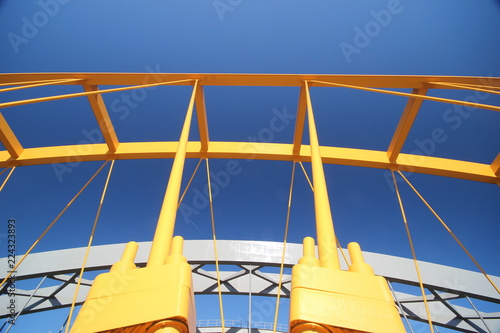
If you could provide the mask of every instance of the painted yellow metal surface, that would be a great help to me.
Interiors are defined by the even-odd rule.
[[[266,86],[301,87],[304,81],[319,81],[366,87],[389,88],[417,88],[425,85],[429,88],[440,88],[441,83],[448,83],[473,86],[490,86],[494,89],[500,89],[500,78],[494,77],[439,76],[407,75],[342,75],[320,74],[240,74],[200,73],[81,73],[6,73],[0,74],[0,85],[4,85],[17,83],[22,84],[28,81],[58,80],[75,79],[83,80],[90,85],[126,85],[133,86],[171,81],[182,81],[178,85],[193,85],[188,80],[199,80],[200,85],[205,86]],[[318,83],[313,85],[326,87],[330,85]],[[82,84],[77,82],[71,82],[75,85]]]
[[[496,94],[500,88],[500,78],[431,76],[325,75],[309,74],[195,74],[143,73],[27,73],[23,74],[0,74],[0,92],[50,85],[80,85],[83,92],[13,101],[0,103],[1,108],[86,96],[106,143],[24,148],[0,113],[0,139],[6,150],[0,152],[0,167],[13,167],[29,165],[105,160],[174,158],[173,163],[147,266],[137,269],[133,263],[137,247],[136,243],[129,243],[120,261],[113,266],[110,272],[98,276],[70,332],[147,332],[194,333],[196,329],[191,270],[182,254],[182,238],[172,238],[185,158],[247,159],[312,162],[316,224],[319,257],[315,255],[313,238],[304,239],[304,255],[293,269],[290,317],[291,332],[348,332],[397,333],[405,331],[385,279],[374,275],[371,267],[364,262],[359,245],[352,243],[348,247],[352,262],[347,272],[340,269],[336,241],[323,164],[336,164],[424,173],[500,184],[500,154],[489,164],[468,161],[400,153],[424,100],[500,111],[499,106],[435,97],[429,93],[434,89],[451,89],[474,90]],[[206,86],[237,86],[300,87],[293,142],[289,143],[227,142],[210,140],[204,92]],[[319,145],[309,87],[340,87],[400,96],[408,99],[387,150],[370,150]],[[180,139],[173,142],[120,142],[101,94],[166,85],[181,85],[193,88]],[[189,141],[189,131],[194,114],[197,118],[200,141]],[[307,115],[310,145],[302,144]],[[389,89],[412,89],[410,93]],[[121,86],[107,89],[103,86]]]
[[[95,280],[85,302],[80,311],[70,333],[115,332],[172,332],[179,333],[196,332],[196,324],[195,307],[190,265],[182,254],[183,241],[181,237],[175,237],[172,241],[172,249],[164,264],[152,267],[136,268],[133,262],[137,249],[137,244],[132,242],[128,244],[120,261],[114,264],[109,273],[100,274]]]
[[[404,327],[386,281],[383,277],[375,276],[372,268],[364,262],[361,250],[357,243],[350,243],[348,247],[351,260],[348,271],[342,271],[340,267],[337,244],[322,159],[308,84],[306,83],[305,87],[307,107],[307,119],[309,128],[312,174],[313,178],[316,230],[318,242],[318,260],[315,256],[314,239],[305,237],[303,245],[303,251],[304,255],[293,268],[291,281],[292,285],[290,300],[290,329],[291,333],[312,332],[336,332],[405,333]]]
[[[319,259],[322,267],[333,269],[340,269],[340,265],[337,250],[337,245],[336,236],[334,231],[333,222],[329,198],[324,172],[323,165],[319,148],[319,142],[313,112],[313,108],[308,86],[306,82],[307,117],[309,128],[309,135],[310,139],[312,174],[314,190],[314,199],[315,211],[316,229],[318,244]]]
[[[119,144],[119,142],[113,126],[108,112],[106,108],[105,103],[101,95],[97,94],[98,95],[91,95],[87,96],[97,121],[100,129],[107,144],[110,152],[115,152]],[[99,90],[96,85],[91,86],[84,84],[83,87],[86,92],[95,91]]]
[[[182,253],[183,240],[180,236],[172,238],[174,230],[189,133],[198,85],[195,83],[186,115],[161,209],[146,268],[136,269],[133,261],[138,247],[133,243],[129,243],[121,260],[113,266],[110,272],[97,277],[77,318],[71,332],[75,333],[96,332],[155,332],[187,333],[196,331],[196,325],[191,269]]]
[[[22,153],[24,149],[1,113],[0,114],[0,140],[6,149],[9,155],[14,158],[18,158]]]
[[[292,271],[292,285],[290,305],[290,327],[292,333],[309,332],[341,332],[402,333],[406,332],[386,281],[383,277],[375,276],[370,266],[364,262],[359,245],[355,243],[349,244],[349,252],[352,263],[347,271],[320,266],[314,255],[314,240],[305,238],[304,243],[304,255]]]
[[[399,123],[395,131],[387,152],[390,162],[392,163],[396,162],[397,158],[400,153],[403,146],[410,131],[423,101],[422,99],[410,98],[407,103],[402,115]],[[413,89],[412,94],[424,95],[428,92],[426,88],[422,88],[418,89]]]
[[[500,174],[496,176],[495,171],[499,172],[500,163],[487,164],[412,154],[399,154],[396,163],[391,163],[385,151],[380,151],[351,148],[320,146],[323,163],[385,169],[390,169],[452,177],[495,184],[500,182]],[[0,151],[0,167],[10,167],[17,166],[106,160],[141,159],[152,159],[173,158],[177,150],[178,142],[122,142],[115,153],[109,152],[107,144],[74,145],[33,148],[25,148],[18,158],[12,158],[8,151]],[[291,161],[311,162],[310,145],[301,145],[299,155],[293,155],[293,144],[287,144],[252,142],[225,142],[211,141],[207,152],[201,152],[201,143],[197,141],[189,141],[187,147],[186,158],[222,158]]]
[[[400,153],[422,101],[427,100],[464,105],[498,111],[500,107],[496,106],[434,97],[427,93],[434,89],[451,89],[474,90],[498,94],[500,89],[500,78],[482,77],[354,75],[282,74],[228,74],[112,73],[17,73],[13,74],[0,74],[0,85],[7,90],[52,85],[81,85],[83,92],[2,103],[0,107],[4,107],[76,97],[87,96],[107,144],[78,145],[23,148],[5,121],[1,124],[0,131],[6,150],[0,152],[0,167],[117,159],[174,158],[178,142],[120,142],[116,134],[101,96],[106,93],[164,85],[192,85],[198,80],[195,96],[196,113],[200,136],[200,142],[187,142],[186,158],[214,158],[257,159],[307,162],[311,160],[310,146],[302,144],[306,110],[306,83],[312,87],[346,87],[387,94],[393,94],[409,98],[387,151],[383,151],[336,147],[320,146],[323,163],[337,164],[425,173],[491,183],[500,183],[500,156],[489,164],[451,159]],[[293,143],[287,144],[210,141],[208,123],[203,90],[207,86],[267,86],[300,87],[299,99]],[[410,88],[412,93],[384,90]],[[106,85],[116,85],[125,87],[102,89]]]
[[[169,180],[165,194],[157,224],[147,265],[149,267],[162,266],[170,248],[170,241],[173,236],[181,185],[187,146],[194,106],[194,99],[197,88],[197,84],[195,84],[190,101],[175,156],[170,174]]]

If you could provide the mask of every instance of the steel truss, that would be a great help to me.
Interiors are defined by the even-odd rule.
[[[73,85],[82,86],[82,92],[0,103],[0,108],[87,96],[106,143],[99,144],[24,148],[4,118],[0,115],[0,140],[7,150],[0,152],[0,167],[7,167],[73,161],[88,161],[118,159],[174,158],[178,142],[120,142],[117,136],[102,96],[105,93],[167,85],[191,86],[198,82],[195,94],[196,115],[199,126],[200,141],[188,141],[187,158],[228,158],[245,159],[250,156],[254,159],[277,160],[311,161],[311,146],[302,144],[307,102],[306,87],[341,87],[407,97],[407,102],[387,151],[321,146],[320,150],[323,163],[370,167],[433,174],[499,184],[500,170],[500,154],[489,164],[428,156],[400,153],[423,101],[428,100],[496,111],[500,111],[499,106],[443,98],[431,96],[432,91],[443,89],[473,90],[498,94],[500,87],[500,78],[435,76],[328,75],[246,74],[189,74],[127,73],[35,73],[31,74],[0,74],[0,86],[16,86],[2,91],[42,86]],[[293,143],[280,144],[274,143],[222,142],[210,141],[205,105],[204,86],[251,86],[274,87],[300,87],[299,101]],[[99,89],[99,86],[126,86],[121,88]],[[398,92],[394,89],[412,89],[411,93]]]
[[[483,322],[487,324],[492,333],[500,329],[500,312],[490,313],[476,312],[473,307],[465,307],[452,304],[454,300],[469,298],[495,304],[500,304],[500,297],[480,273],[420,261],[421,272],[425,278],[424,282],[434,324],[464,332],[488,332]],[[264,296],[277,296],[279,273],[273,273],[280,264],[283,244],[274,242],[218,240],[221,280],[224,294]],[[17,289],[16,294],[19,308],[24,308],[23,314],[70,307],[85,248],[77,248],[31,254],[16,276],[17,281],[30,280],[36,281],[46,276],[48,288],[42,285],[37,291]],[[426,322],[422,295],[399,291],[403,285],[417,286],[418,282],[413,266],[413,262],[409,259],[367,252],[363,252],[366,260],[374,269],[376,274],[383,276],[389,281],[395,290],[395,297],[401,305],[405,316],[409,319]],[[213,269],[214,262],[213,241],[187,240],[185,246],[185,254],[192,268],[194,282],[195,294],[202,295],[217,294],[216,273]],[[107,270],[119,259],[125,244],[93,246],[86,270],[90,272]],[[301,258],[302,244],[287,244],[285,267],[290,268]],[[139,266],[145,266],[151,242],[142,242],[135,262]],[[77,302],[82,305],[92,284],[92,279],[83,279]],[[281,296],[287,298],[290,294],[291,274],[284,274]],[[2,308],[0,312],[0,318],[8,317],[6,310]],[[0,264],[3,268],[6,264],[7,258],[1,258]],[[500,284],[500,277],[492,277],[496,284]],[[7,298],[3,289],[2,302]],[[342,270],[347,267],[342,262]],[[31,296],[31,301],[26,304]]]

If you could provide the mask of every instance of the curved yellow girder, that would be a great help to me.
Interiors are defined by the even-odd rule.
[[[324,163],[407,171],[453,177],[489,183],[498,183],[500,179],[494,172],[491,165],[472,162],[409,154],[399,154],[396,164],[390,162],[386,152],[382,151],[322,146],[320,149],[322,158]],[[105,160],[174,158],[179,142],[138,142],[128,143],[122,142],[115,153],[110,153],[106,144],[93,144],[32,148],[24,149],[20,157],[13,159],[7,151],[0,151],[0,167],[9,167],[16,166]],[[302,145],[298,155],[293,155],[293,144],[287,144],[250,142],[221,142],[211,141],[206,152],[201,152],[201,142],[190,141],[187,148],[187,158],[200,158],[204,157],[213,158],[244,159],[293,161],[310,162],[311,155],[309,145]]]
[[[119,142],[102,96],[105,93],[163,85],[193,85],[197,79],[199,84],[195,91],[196,114],[199,126],[200,141],[188,142],[186,158],[197,158],[201,157],[295,161],[311,161],[310,145],[302,145],[306,108],[306,85],[312,87],[342,87],[407,97],[408,101],[387,151],[321,146],[320,151],[324,163],[408,171],[500,184],[500,153],[491,164],[400,153],[413,124],[423,100],[428,100],[498,111],[499,106],[428,96],[430,89],[451,89],[474,90],[496,94],[500,93],[500,78],[488,77],[360,75],[278,74],[200,74],[140,73],[18,73],[13,74],[0,74],[0,87],[12,87],[0,89],[0,92],[46,85],[81,85],[83,92],[0,103],[0,108],[84,96],[88,99],[106,143],[96,144],[24,148],[20,143],[4,118],[0,113],[0,140],[6,149],[0,152],[0,167],[117,159],[173,158],[179,142]],[[293,143],[229,142],[210,141],[203,90],[203,86],[269,86],[300,87],[300,91]],[[411,87],[412,93],[391,90]],[[124,86],[101,90],[99,86]]]

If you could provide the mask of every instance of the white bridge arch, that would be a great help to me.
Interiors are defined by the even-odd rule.
[[[421,261],[419,265],[424,277],[424,286],[431,293],[427,295],[434,324],[464,332],[498,332],[500,328],[500,312],[488,313],[476,311],[475,306],[465,307],[451,304],[450,301],[462,298],[475,299],[500,305],[500,297],[481,273]],[[276,296],[280,274],[265,272],[266,268],[280,266],[283,243],[259,241],[217,240],[222,290],[223,294],[267,296]],[[70,306],[75,291],[77,279],[86,248],[75,248],[30,254],[16,276],[17,280],[38,279],[42,277],[57,282],[49,287],[41,287],[36,290],[16,290],[17,304],[24,314],[55,309]],[[427,322],[422,296],[398,291],[397,285],[419,285],[412,260],[405,258],[368,252],[364,252],[365,260],[373,267],[376,274],[385,277],[394,289],[394,296],[400,308],[401,315],[413,320]],[[215,270],[205,268],[214,265],[213,240],[186,240],[184,254],[192,266],[195,294],[217,294],[217,279]],[[119,260],[125,244],[92,246],[86,269],[87,272],[109,269],[113,263]],[[284,266],[290,269],[302,255],[302,244],[287,244]],[[144,267],[152,242],[140,242],[135,264]],[[77,300],[78,305],[83,303],[92,283],[92,280],[83,280]],[[290,284],[291,280],[290,275],[284,274],[281,297],[289,297]],[[8,314],[5,308],[0,308],[0,318],[6,318]],[[6,267],[8,258],[1,258],[0,266]],[[127,282],[121,277],[117,276],[117,284]],[[500,277],[491,277],[496,284],[500,284]],[[8,297],[2,289],[2,303]],[[344,261],[341,268],[346,268]]]

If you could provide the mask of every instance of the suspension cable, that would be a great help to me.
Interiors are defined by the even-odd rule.
[[[500,295],[500,290],[487,274],[485,271],[476,260],[463,244],[442,219],[435,211],[430,205],[417,190],[402,173],[398,171],[399,174],[412,189],[422,201],[440,222],[443,226],[450,234],[459,245],[474,263],[486,278]]]
[[[35,289],[31,294],[27,301],[24,305],[20,311],[19,310],[15,316],[15,317],[12,321],[12,322],[5,332],[6,333],[10,332],[10,331],[15,324],[19,317],[29,304],[47,277],[49,275],[45,275],[42,279],[38,284]],[[0,332],[2,331],[0,328]]]
[[[387,281],[388,284],[390,288],[392,294],[397,303],[400,310],[411,332],[411,333],[415,333],[414,332],[411,325],[409,321],[406,313],[404,310],[402,305],[397,297],[395,292],[390,281]]]
[[[278,286],[277,299],[276,303],[274,320],[273,329],[273,333],[276,333],[277,324],[278,320],[280,299],[281,293],[284,264],[285,257],[288,232],[291,209],[292,198],[294,182],[295,174],[296,162],[293,163],[289,192],[286,220],[284,236],[282,255],[280,267],[279,281]]]
[[[395,188],[396,193],[398,200],[402,216],[406,231],[413,258],[413,259],[417,274],[422,295],[426,312],[431,333],[434,333],[434,330],[431,317],[429,308],[422,280],[421,275],[416,257],[416,254],[411,236],[409,226],[407,221],[406,214],[404,208],[395,176],[394,171],[391,170],[391,172]]]
[[[492,332],[489,327],[486,323],[486,322],[483,317],[477,309],[470,298],[466,295],[465,296],[473,308],[478,316],[481,320],[489,333],[493,333]]]
[[[314,191],[313,185],[307,173],[307,172],[304,167],[302,162],[299,162],[299,163],[306,178],[312,191]]]
[[[105,161],[102,165],[87,182],[79,191],[70,201],[66,206],[49,225],[39,237],[31,246],[28,250],[21,258],[16,264],[12,270],[11,270],[0,284],[0,289],[10,277],[16,271],[19,266],[30,253],[33,249],[46,234],[60,218],[79,196],[93,180],[100,172],[109,161]]]
[[[200,159],[195,169],[192,174],[190,179],[183,192],[179,201],[177,208],[179,208],[182,203],[183,200],[194,178],[200,165],[202,161],[202,159]]]
[[[103,189],[100,201],[98,207],[89,239],[86,251],[78,279],[76,287],[71,305],[70,312],[68,318],[68,323],[66,326],[65,333],[68,333],[71,321],[79,291],[80,287],[87,261],[90,251],[94,235],[99,218],[109,182],[110,177],[114,166],[115,160],[112,160]]]
[[[15,166],[13,167],[12,167],[9,173],[5,179],[0,187],[0,191],[2,191],[7,182],[16,168]],[[9,169],[4,169],[0,174],[1,175],[7,170]]]
[[[63,332],[66,325],[68,323],[69,315],[68,315],[63,323],[63,324],[60,329],[58,333],[62,333]]]
[[[345,254],[344,249],[343,249],[339,240],[338,237],[335,237],[337,246],[340,250],[343,258],[347,266],[349,266],[349,263]],[[299,163],[306,178],[309,184],[312,191],[314,192],[314,188],[308,175],[301,161]],[[333,220],[332,223],[334,223]]]
[[[14,319],[12,319],[12,322],[5,332],[5,333],[9,333],[12,328],[16,323],[16,322],[19,317],[28,306],[35,295],[40,288],[47,277],[47,275],[45,275],[42,280],[41,280],[33,291],[28,299],[24,304],[21,310],[18,311]],[[0,328],[0,332],[2,331]]]
[[[207,177],[209,199],[211,219],[212,229],[214,248],[214,252],[216,268],[216,273],[218,289],[219,305],[220,314],[221,318],[222,329],[222,333],[225,333],[225,323],[223,307],[222,295],[220,274],[218,258],[217,242],[216,235],[214,216],[213,202],[211,184],[210,171],[208,158],[205,159],[206,163]]]
[[[50,85],[54,85],[68,82],[81,81],[83,80],[81,79],[58,79],[56,80],[52,80],[34,81],[28,84],[18,86],[9,88],[5,88],[1,89],[0,90],[1,93],[11,91],[29,88],[31,88]],[[6,85],[1,84],[0,86],[4,86]]]
[[[349,264],[349,263],[343,249],[339,240],[337,236],[336,238],[336,242],[338,247],[341,251],[342,256],[348,268]]]

